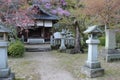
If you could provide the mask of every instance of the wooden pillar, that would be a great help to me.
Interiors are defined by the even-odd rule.
[[[43,34],[42,38],[45,38],[45,27],[43,27],[42,34]]]
[[[4,39],[2,40],[7,41],[8,39],[8,38],[6,33],[4,33]]]
[[[25,40],[27,43],[29,32],[29,30],[27,28],[25,31]]]

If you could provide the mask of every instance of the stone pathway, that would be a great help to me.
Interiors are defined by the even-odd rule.
[[[44,52],[51,51],[51,49],[50,44],[44,44],[36,45],[38,44],[30,45],[26,44],[25,47],[26,48],[26,52]]]
[[[25,44],[25,47],[30,48],[50,48],[50,44]]]

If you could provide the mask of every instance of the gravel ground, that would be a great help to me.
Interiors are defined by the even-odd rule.
[[[105,69],[105,73],[104,76],[95,78],[88,78],[80,72],[82,66],[84,65],[87,58],[87,52],[84,54],[74,54],[74,55],[66,53],[60,53],[56,51],[51,51],[47,52],[26,52],[24,57],[22,58],[9,58],[8,61],[10,67],[11,67],[13,73],[14,71],[17,79],[15,80],[120,80],[120,60],[118,61],[111,62],[109,63],[105,62],[104,58],[101,56],[98,57],[102,67],[103,68]],[[46,46],[45,44],[44,48]]]
[[[9,65],[12,69],[13,72],[15,72],[16,78],[19,80],[76,80],[72,75],[72,74],[63,68],[59,65],[59,58],[56,58],[53,54],[52,56],[51,52],[33,52],[35,53],[31,52],[26,52],[24,58],[19,58],[15,59],[11,58],[9,60]]]

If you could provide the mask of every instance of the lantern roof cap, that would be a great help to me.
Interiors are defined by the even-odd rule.
[[[7,28],[4,24],[0,23],[0,34],[2,32],[3,33],[7,33],[11,32],[10,29]]]
[[[89,33],[87,34],[96,33],[103,33],[103,32],[99,27],[98,25],[94,25],[89,27],[87,27],[89,28],[82,33]]]

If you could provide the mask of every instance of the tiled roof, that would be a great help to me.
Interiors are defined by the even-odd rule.
[[[34,19],[38,19],[47,20],[58,20],[58,17],[46,15],[41,14],[43,15],[33,14],[35,15],[32,15],[33,20]]]
[[[31,5],[31,10],[34,6],[38,6],[39,7],[39,11],[41,11],[41,14],[34,14],[30,15],[33,19],[37,19],[48,20],[58,20],[60,18],[56,16],[51,14],[46,11],[39,5],[33,5],[32,7]]]

